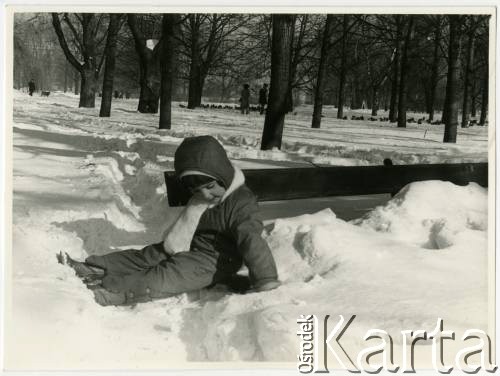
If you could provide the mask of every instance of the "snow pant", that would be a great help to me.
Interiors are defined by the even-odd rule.
[[[160,243],[147,246],[139,251],[133,249],[115,252],[101,256],[94,255],[87,258],[85,262],[90,265],[96,266],[107,270],[101,285],[107,290],[114,293],[125,293],[129,302],[141,302],[173,296],[182,293],[201,289],[222,280],[235,271],[221,272],[218,267],[219,261],[216,257],[197,250],[178,253],[172,256],[166,254],[163,249],[163,245]]]

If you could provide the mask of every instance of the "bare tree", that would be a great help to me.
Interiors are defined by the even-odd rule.
[[[483,126],[486,124],[488,108],[489,96],[488,89],[489,91],[489,36],[488,31],[489,17],[483,20],[485,28],[482,37],[482,42],[480,39],[479,49],[480,53],[479,55],[483,61],[483,71],[481,79],[481,112],[480,116],[479,125]]]
[[[448,15],[450,31],[449,39],[448,60],[448,70],[446,92],[445,107],[443,111],[446,121],[443,142],[456,143],[457,133],[459,100],[458,95],[458,82],[460,66],[461,35],[460,30],[462,20],[462,16],[458,15]]]
[[[309,15],[305,14],[296,16],[296,23],[298,19],[299,26],[297,38],[295,35],[295,31],[292,37],[292,44],[290,62],[289,79],[290,83],[288,88],[287,99],[287,112],[292,112],[294,107],[293,98],[293,89],[295,85],[296,74],[300,60],[306,32],[309,19]],[[295,24],[294,26],[294,32],[295,30]]]
[[[134,39],[135,49],[139,58],[140,76],[140,93],[138,107],[138,111],[142,113],[158,113],[158,108],[159,92],[156,77],[158,73],[157,51],[159,47],[157,43],[155,46],[148,46],[146,37],[144,35],[141,31],[138,24],[138,15],[134,14],[127,14],[127,21]]]
[[[345,88],[347,69],[346,63],[347,61],[347,47],[348,33],[349,15],[343,15],[342,32],[341,62],[340,64],[339,79],[337,108],[338,106],[337,115],[338,120],[343,118],[343,110],[345,99]]]
[[[282,136],[286,111],[286,99],[290,82],[289,79],[290,59],[295,20],[295,15],[283,14],[274,14],[272,17],[272,37],[271,60],[271,82],[268,107],[266,114],[262,138],[261,150],[269,150],[275,147],[281,149]]]
[[[205,81],[211,69],[223,60],[221,47],[228,37],[233,33],[240,29],[248,21],[249,17],[244,15],[226,14],[188,14],[184,21],[182,30],[183,34],[181,41],[184,47],[184,53],[188,55],[189,59],[189,81],[188,108],[192,109],[200,106]]]
[[[479,124],[479,125],[484,126],[486,122],[487,118],[488,102],[488,94],[489,82],[488,84],[489,79],[488,68],[486,68],[485,71],[483,78],[482,87],[482,91],[481,112]]]
[[[403,27],[402,22],[401,15],[395,15],[394,18],[396,26],[395,39],[394,45],[395,55],[393,62],[393,69],[391,91],[390,101],[389,118],[390,122],[397,122],[397,100],[399,89],[399,79],[400,57],[402,46],[402,31]]]
[[[433,46],[433,58],[432,62],[430,84],[429,105],[428,109],[429,115],[429,122],[433,121],[434,117],[435,106],[437,85],[439,76],[440,51],[440,47],[443,21],[442,23],[443,16],[439,15],[435,15],[435,24]]]
[[[385,45],[384,47],[385,41],[377,36],[372,28],[369,28],[367,23],[363,22],[361,26],[361,35],[364,42],[362,48],[365,60],[367,81],[371,90],[371,95],[370,102],[372,111],[371,115],[376,117],[379,107],[379,100],[381,88],[387,80],[391,71],[391,67],[395,57],[395,53],[394,50],[391,56],[390,51]]]
[[[180,26],[181,18],[180,14],[173,13],[171,14],[164,14],[162,22],[162,42],[160,51],[161,67],[160,111],[159,129],[171,129],[171,106],[173,83],[175,76],[176,66],[177,62],[178,46],[177,47],[180,31]]]
[[[401,66],[399,87],[398,110],[398,127],[406,127],[407,94],[407,84],[409,65],[408,52],[410,47],[411,37],[413,32],[414,22],[414,16],[410,15],[408,20],[408,24],[402,53]]]
[[[473,74],[474,64],[474,53],[476,33],[476,29],[478,25],[478,20],[476,16],[468,16],[467,20],[469,24],[467,35],[468,36],[468,40],[466,52],[466,65],[464,75],[464,90],[463,97],[462,114],[461,127],[465,128],[469,126],[470,114],[471,105],[470,104],[471,99],[470,96],[471,88],[472,84],[471,83]]]
[[[200,36],[202,23],[206,16],[202,14],[189,14],[187,18],[190,32],[190,47],[191,57],[189,75],[188,109],[193,109],[200,106],[203,86],[206,75],[205,70],[206,66],[204,66],[201,55],[200,46]]]
[[[61,21],[58,13],[52,13],[52,23],[58,38],[60,44],[67,59],[80,74],[81,81],[81,85],[79,107],[95,107],[95,96],[98,78],[104,59],[104,53],[99,59],[99,47],[106,37],[106,33],[99,33],[100,28],[103,17],[102,14],[97,15],[93,13],[75,13],[73,18],[67,13],[63,13],[63,19],[70,31],[73,37],[73,45],[83,59],[82,63],[72,51],[69,46],[61,25]],[[78,21],[80,26],[81,32],[79,31],[74,23],[74,18]]]
[[[331,52],[331,39],[333,27],[335,19],[335,15],[331,14],[328,14],[326,20],[324,29],[322,46],[316,83],[316,87],[314,101],[314,107],[312,119],[312,128],[320,128],[323,103],[323,98],[325,87],[326,72]],[[344,17],[344,23],[345,21],[345,16]]]
[[[117,37],[121,24],[122,14],[110,13],[109,16],[110,21],[109,22],[107,40],[105,54],[106,58],[105,63],[104,74],[102,88],[102,97],[99,117],[109,117],[110,115],[113,90],[113,85],[115,70],[115,66],[117,42]]]

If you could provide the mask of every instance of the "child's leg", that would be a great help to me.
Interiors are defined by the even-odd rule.
[[[77,276],[81,278],[85,278],[89,276],[102,276],[106,272],[102,268],[90,265],[84,262],[78,261],[71,258],[69,254],[65,253],[65,263],[69,266],[74,269]]]
[[[156,265],[170,257],[163,251],[162,243],[147,246],[140,250],[133,249],[115,252],[100,256],[94,255],[90,256],[85,260],[86,264],[105,269],[108,274],[121,274],[125,275],[140,272],[148,269]]]
[[[102,286],[107,290],[116,293],[120,293],[124,292],[127,298],[127,304],[136,301],[144,301],[150,299],[157,299],[175,295],[186,292],[198,290],[208,286],[215,282],[217,269],[217,260],[205,254],[195,251],[178,253],[154,266],[146,270],[132,274],[126,275],[108,275],[103,279]]]

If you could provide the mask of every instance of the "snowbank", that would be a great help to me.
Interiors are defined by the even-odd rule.
[[[275,291],[241,297],[231,296],[201,305],[197,316],[190,315],[190,319],[201,320],[207,329],[196,342],[200,349],[196,354],[210,360],[259,360],[292,361],[291,355],[297,352],[296,326],[295,321],[300,314],[357,314],[356,333],[363,333],[370,328],[381,327],[390,333],[398,333],[405,329],[434,329],[438,316],[458,331],[471,327],[487,328],[487,290],[486,265],[487,257],[486,208],[487,192],[474,184],[462,188],[445,182],[432,181],[411,184],[385,206],[376,209],[362,220],[349,223],[336,218],[333,212],[326,210],[310,215],[277,220],[266,238],[275,256],[283,286]],[[357,341],[347,338],[342,343],[348,348],[359,348],[362,334],[358,334]],[[446,237],[446,248],[439,251],[429,249],[429,239],[444,248],[442,237]],[[437,234],[433,223],[442,223],[441,233]]]
[[[170,132],[154,130],[158,117],[135,114],[131,100],[113,106],[119,115],[106,120],[97,119],[94,109],[74,109],[74,97],[59,95],[48,98],[16,97],[14,136],[12,285],[12,303],[6,331],[6,367],[10,369],[103,369],[170,368],[186,361],[296,361],[298,346],[296,318],[302,314],[358,315],[344,346],[359,349],[366,329],[379,327],[396,334],[403,329],[433,329],[439,316],[460,335],[463,328],[487,329],[487,191],[473,183],[465,187],[437,181],[410,184],[385,205],[354,221],[344,221],[328,208],[313,214],[274,220],[264,235],[275,256],[283,286],[270,292],[241,295],[229,294],[222,286],[130,308],[102,307],[96,305],[91,294],[69,269],[56,263],[55,252],[66,251],[77,258],[153,243],[179,212],[167,205],[162,171],[172,169],[173,153],[181,137],[189,133],[218,133],[237,164],[265,168],[282,162],[294,162],[310,153],[310,158],[346,157],[345,151],[352,151],[349,163],[366,164],[352,138],[362,143],[370,133],[370,146],[361,152],[369,156],[371,147],[390,153],[396,148],[385,141],[373,145],[388,128],[377,133],[367,125],[354,126],[345,131],[340,123],[325,121],[325,131],[315,140],[304,122],[291,121],[288,142],[309,142],[294,154],[288,151],[260,153],[253,139],[259,131],[249,123],[262,120],[254,115],[242,120],[236,115],[180,111],[174,113],[180,129]],[[405,156],[421,161],[431,155],[446,158],[484,158],[486,142],[467,141],[453,149],[421,140],[413,145],[411,139],[419,129],[407,131]],[[412,152],[424,144],[431,145],[419,155]],[[242,147],[237,145],[236,134],[246,137]],[[335,145],[339,129],[342,135],[340,150]],[[483,130],[469,130],[481,139]]]
[[[362,219],[354,221],[362,226],[372,228],[377,231],[389,233],[395,238],[412,242],[425,248],[434,249],[446,248],[453,245],[461,235],[465,233],[467,237],[474,236],[487,230],[487,190],[474,183],[470,184],[466,187],[461,187],[448,182],[425,181],[411,184],[403,188],[386,206],[378,208]]]

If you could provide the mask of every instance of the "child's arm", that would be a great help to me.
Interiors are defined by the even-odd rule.
[[[263,229],[262,222],[257,218],[258,208],[254,196],[242,202],[238,202],[233,211],[231,228],[234,237],[237,243],[238,251],[242,256],[245,264],[248,268],[252,286],[255,291],[263,291],[275,288],[280,285],[278,278],[276,266],[274,259],[267,243],[261,236]]]
[[[208,202],[197,199],[193,196],[174,223],[164,232],[163,239],[163,246],[166,253],[172,255],[179,252],[188,251],[195,231],[198,225],[201,216],[210,205]]]

